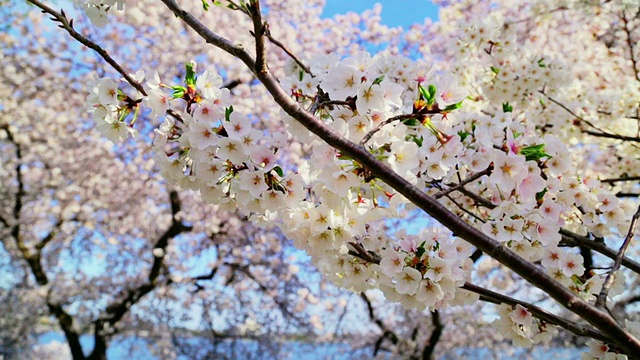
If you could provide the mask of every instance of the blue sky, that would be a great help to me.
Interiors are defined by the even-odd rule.
[[[376,3],[382,3],[382,23],[391,26],[403,26],[406,30],[411,24],[418,23],[422,23],[426,17],[436,20],[438,15],[438,7],[427,0],[326,0],[326,6],[323,12],[323,17],[329,17],[338,14],[343,14],[352,11],[359,13],[364,10],[372,8]]]

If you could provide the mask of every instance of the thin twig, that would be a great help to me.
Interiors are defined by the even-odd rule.
[[[68,21],[63,11],[59,13],[37,0],[26,0],[42,10],[43,13],[48,13],[53,17],[52,20],[60,23],[59,27],[65,29],[72,37],[85,46],[93,50],[97,53],[110,65],[119,73],[124,77],[126,81],[142,94],[147,97],[147,94],[142,85],[131,77],[128,72],[123,69],[103,48],[76,31],[73,27],[73,20]]]
[[[635,234],[635,228],[640,217],[640,206],[632,218],[628,232],[619,250],[617,255],[613,266],[609,272],[599,294],[595,305],[602,308],[606,306],[606,299],[611,288],[615,280],[617,273],[620,268],[624,255],[624,254]]]
[[[629,48],[630,58],[632,65],[635,77],[637,81],[640,81],[640,76],[638,66],[638,62],[635,56],[634,42],[631,37],[631,33],[633,29],[629,29],[629,21],[626,16],[624,9],[620,15],[621,21],[622,19],[624,25],[623,30],[626,35],[626,41]]]
[[[549,100],[560,107],[580,121],[597,130],[603,133],[607,133],[605,131],[599,128],[589,121],[585,119],[581,116],[577,114],[565,105],[546,94],[544,90],[540,90],[539,92],[543,95]]]
[[[498,304],[505,304],[513,306],[520,305],[526,308],[536,317],[551,324],[559,326],[578,336],[585,336],[605,342],[610,342],[611,340],[601,332],[593,328],[563,318],[549,312],[537,306],[487,289],[473,284],[469,282],[466,282],[461,288],[480,295],[481,300],[487,301]]]
[[[640,142],[640,137],[622,135],[609,133],[598,129],[602,132],[596,132],[587,130],[583,130],[583,133],[585,133],[592,136],[598,137],[615,139],[624,141],[639,142]]]
[[[600,180],[601,183],[605,183],[610,184],[618,182],[633,181],[640,181],[640,176],[626,176],[624,177],[608,179],[604,179]]]
[[[640,137],[627,136],[610,133],[596,126],[591,122],[585,119],[581,116],[577,114],[570,109],[565,105],[556,100],[545,93],[544,90],[538,91],[543,95],[549,100],[562,108],[581,122],[586,124],[592,128],[597,130],[598,132],[593,131],[589,130],[580,130],[584,133],[592,136],[599,137],[616,139],[626,141],[640,142]]]
[[[581,236],[565,229],[560,229],[559,233],[561,234],[562,240],[558,246],[584,247],[595,251],[614,260],[617,256],[617,252],[604,244],[604,242],[595,241],[586,237]],[[622,260],[622,265],[640,275],[640,263],[636,262],[625,255]]]
[[[482,223],[485,223],[486,221],[470,211],[463,206],[454,199],[448,194],[444,196],[455,205],[462,211],[478,221]]]
[[[373,135],[379,131],[385,126],[396,121],[400,121],[412,119],[420,119],[425,116],[422,114],[404,114],[395,116],[383,121],[365,135],[359,144],[364,145],[371,139]]]
[[[265,23],[265,30],[264,34],[270,41],[272,43],[284,51],[289,57],[295,61],[298,66],[311,76],[314,77],[314,75],[311,71],[309,67],[304,64],[301,60],[282,43],[273,37],[270,33],[269,27],[267,23]]]
[[[436,199],[440,198],[462,188],[468,184],[480,178],[485,175],[490,175],[494,167],[490,166],[485,169],[473,175],[468,177],[460,183],[452,185],[448,188],[437,193],[433,195]]]

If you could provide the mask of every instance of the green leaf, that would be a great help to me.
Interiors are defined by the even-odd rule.
[[[461,142],[465,140],[470,134],[469,132],[460,130],[459,132],[458,130],[458,135],[460,136],[460,140]]]
[[[226,108],[225,109],[225,121],[229,122],[230,121],[230,117],[231,113],[233,113],[234,110],[232,105]]]
[[[543,190],[537,193],[536,194],[536,199],[537,201],[542,200],[545,194],[547,193],[548,189],[545,187]]]
[[[498,73],[499,75],[500,70],[499,68],[491,66],[490,68],[493,73],[497,75]]]
[[[385,79],[385,75],[381,75],[381,76],[377,78],[373,81],[372,85],[377,85],[379,84]]]
[[[403,124],[409,127],[414,127],[419,125],[420,123],[420,121],[416,119],[410,118],[412,119],[407,119],[403,121]]]
[[[437,89],[435,85],[431,84],[428,87],[428,91],[430,99],[431,98],[435,98],[436,92],[437,94]]]
[[[185,87],[181,86],[172,86],[173,93],[172,95],[174,99],[181,98],[183,97],[187,90]]]
[[[524,155],[527,161],[533,160],[536,161],[544,157],[550,158],[551,156],[543,151],[546,144],[537,144],[524,147],[520,150],[519,154]]]
[[[503,112],[508,113],[513,111],[513,107],[507,102],[505,103],[503,103],[502,106]]]
[[[276,166],[273,168],[273,172],[274,170],[281,178],[284,177],[284,173],[282,168],[280,166]]]
[[[210,5],[209,4],[207,0],[202,0],[203,9],[206,11],[208,11]]]
[[[463,101],[460,101],[460,102],[453,104],[447,105],[443,111],[444,112],[450,112],[454,110],[460,109]]]
[[[426,89],[421,85],[419,85],[419,92],[422,98],[422,100],[426,100],[429,96],[429,95]]]
[[[413,141],[419,146],[417,147],[422,147],[423,141],[424,141],[424,137],[421,135],[419,138],[415,136],[413,136]]]
[[[435,85],[432,84],[428,86],[428,95],[426,99],[428,105],[430,106],[434,104],[437,91],[437,89]]]
[[[542,58],[538,60],[537,63],[539,67],[544,68],[546,67],[546,64],[544,64],[544,58]]]
[[[419,246],[416,253],[417,258],[419,259],[423,256],[426,251],[425,247],[426,241],[423,241]]]
[[[187,86],[191,86],[195,87],[196,79],[196,77],[193,64],[192,62],[187,62],[185,63],[186,73],[185,78],[185,82]]]

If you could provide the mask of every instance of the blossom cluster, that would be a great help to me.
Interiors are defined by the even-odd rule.
[[[622,235],[628,228],[633,209],[593,177],[580,175],[565,143],[564,130],[551,134],[540,129],[540,109],[526,104],[537,103],[547,109],[538,92],[557,93],[570,74],[561,63],[529,51],[516,58],[516,35],[501,33],[490,18],[468,27],[455,44],[458,56],[475,60],[467,68],[457,67],[451,72],[397,56],[362,53],[342,59],[334,55],[317,56],[310,62],[310,74],[292,63],[280,84],[303,106],[311,110],[329,127],[346,138],[361,145],[405,179],[434,196],[476,174],[482,175],[465,185],[464,191],[453,192],[441,200],[447,207],[525,259],[540,264],[554,278],[590,301],[601,290],[602,277],[585,273],[582,256],[560,247],[562,227],[583,236]],[[457,288],[471,277],[471,248],[445,234],[426,230],[416,236],[399,232],[390,236],[378,224],[381,220],[400,217],[412,205],[354,160],[322,142],[298,122],[282,112],[281,117],[287,125],[287,132],[262,132],[253,118],[234,110],[230,92],[222,87],[222,77],[210,70],[196,77],[194,64],[189,65],[184,85],[163,85],[156,74],[146,85],[150,95],[140,100],[151,109],[151,117],[164,117],[164,123],[155,131],[156,162],[167,180],[198,192],[205,201],[227,210],[238,210],[263,224],[280,226],[298,247],[307,251],[320,269],[339,285],[359,291],[379,287],[389,299],[400,301],[407,307],[436,309],[466,299]],[[114,139],[126,137],[119,130],[133,104],[140,102],[119,95],[112,81],[102,79],[94,88],[89,102],[98,125]],[[507,333],[517,343],[528,346],[549,337],[545,324],[533,320],[527,309],[504,307],[498,324],[511,330]],[[285,163],[280,157],[294,141],[310,145],[310,155],[295,164]],[[166,117],[170,101],[183,102]]]
[[[222,76],[208,70],[196,77],[196,63],[189,63],[184,85],[167,86],[155,75],[146,85],[150,95],[141,101],[150,108],[152,117],[163,117],[171,102],[183,102],[183,110],[174,110],[155,131],[156,163],[167,180],[198,192],[204,200],[226,210],[237,210],[266,225],[278,225],[296,246],[308,252],[318,267],[337,284],[358,291],[379,287],[387,297],[410,308],[435,309],[474,299],[457,288],[470,279],[472,247],[443,232],[424,231],[416,236],[400,232],[390,237],[376,222],[401,216],[408,201],[374,178],[361,165],[317,139],[294,120],[283,114],[288,133],[264,133],[255,127],[251,118],[234,110],[229,90],[222,87]],[[486,170],[486,174],[467,186],[469,190],[487,197],[490,206],[476,209],[475,216],[465,218],[529,261],[539,261],[551,275],[587,298],[600,290],[601,278],[580,279],[584,270],[581,256],[559,248],[559,227],[579,223],[593,231],[626,226],[627,213],[610,191],[598,187],[597,181],[562,176],[571,163],[567,149],[554,135],[538,136],[527,112],[516,114],[508,103],[493,114],[483,115],[467,112],[462,105],[466,94],[453,76],[429,67],[418,66],[403,57],[361,54],[329,66],[338,59],[321,56],[312,63],[313,78],[293,65],[285,84],[300,103],[314,108],[326,124],[350,140],[362,143],[371,153],[414,184],[433,194],[458,180]],[[113,119],[127,106],[117,106],[119,91],[112,81],[103,79],[95,85],[89,103],[97,122],[112,130],[112,138],[124,137],[113,124],[124,124]],[[296,165],[282,163],[277,156],[294,140],[311,143],[311,155]],[[536,342],[536,331],[518,332],[522,342]],[[394,122],[385,121],[402,114],[412,115]],[[119,98],[126,103],[140,103],[123,95]],[[380,259],[366,258],[373,251]],[[453,209],[460,205],[444,202]],[[575,215],[578,207],[585,214]]]
[[[526,308],[518,304],[514,306],[503,304],[498,307],[498,316],[500,317],[493,322],[494,327],[504,336],[512,340],[515,345],[526,348],[530,348],[535,344],[548,342],[555,334],[555,328],[541,320],[535,318],[531,312]]]
[[[582,354],[581,359],[584,360],[627,360],[629,356],[622,354],[618,353],[614,351],[607,345],[597,340],[591,339],[585,344],[589,347],[589,352]],[[625,324],[627,329],[636,337],[640,336],[640,322],[634,321],[625,320]]]
[[[88,85],[92,90],[90,94],[87,98],[87,110],[91,113],[96,125],[97,130],[112,142],[115,142],[126,139],[130,136],[136,135],[136,130],[129,124],[125,121],[133,107],[123,104],[122,100],[126,99],[118,88],[118,84],[110,78],[96,79],[94,84]]]

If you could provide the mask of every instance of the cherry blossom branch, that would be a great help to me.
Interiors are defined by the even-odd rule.
[[[144,296],[154,290],[157,286],[159,276],[164,265],[165,252],[170,240],[184,232],[192,230],[192,226],[185,224],[176,217],[181,208],[179,196],[176,191],[170,191],[169,195],[172,219],[171,226],[155,241],[153,249],[153,261],[145,282],[133,288],[128,288],[115,298],[119,298],[119,300],[111,302],[93,323],[94,329],[94,348],[89,358],[101,358],[106,352],[108,338],[118,331],[114,326],[129,310],[134,305]]]
[[[49,279],[42,266],[41,261],[41,247],[35,254],[31,254],[31,252],[24,243],[21,236],[20,218],[22,214],[23,197],[26,195],[24,183],[22,176],[22,163],[23,159],[21,146],[15,139],[8,126],[4,126],[3,129],[7,135],[7,140],[15,145],[16,163],[15,169],[18,188],[16,193],[15,202],[12,210],[15,223],[11,228],[11,234],[21,254],[27,263],[38,284],[44,286],[49,285]],[[46,303],[49,313],[55,316],[61,329],[65,335],[66,340],[69,345],[71,354],[74,359],[85,359],[80,342],[80,336],[74,326],[74,322],[73,317],[66,312],[60,303],[52,301],[48,292]]]
[[[52,228],[47,235],[40,240],[34,247],[38,254],[39,255],[44,248],[55,236],[60,230],[61,227],[63,223],[62,219],[58,219]]]
[[[363,245],[357,242],[348,242],[356,251],[351,250],[350,249],[348,253],[353,256],[357,257],[367,262],[372,263],[379,264],[382,259],[379,255],[373,252],[366,250]]]
[[[86,359],[80,341],[80,336],[76,330],[75,330],[73,317],[70,316],[59,303],[50,301],[50,299],[47,299],[47,306],[50,313],[55,316],[61,329],[64,332],[66,340],[69,345],[72,357],[75,360],[82,359]]]
[[[266,27],[262,20],[261,14],[260,3],[258,0],[250,0],[250,5],[246,8],[249,10],[249,14],[253,22],[254,29],[253,33],[255,40],[256,55],[255,70],[258,74],[264,74],[268,72],[266,61],[266,53],[265,40]]]
[[[487,289],[473,284],[469,282],[466,282],[461,288],[480,295],[482,300],[498,304],[507,304],[513,306],[518,304],[527,308],[535,316],[551,324],[559,326],[578,336],[587,336],[602,341],[607,342],[611,341],[603,333],[592,328],[571,321],[550,313],[545,310],[534,305]],[[357,244],[358,252],[356,256],[362,259],[376,264],[380,264],[380,257],[376,254],[366,250],[361,244]],[[372,261],[366,259],[367,255],[362,256],[361,254],[368,254]]]
[[[73,20],[68,20],[64,12],[65,11],[58,12],[49,7],[38,0],[26,0],[41,9],[43,13],[46,13],[52,16],[51,20],[60,23],[59,27],[67,31],[69,35],[88,48],[92,49],[97,53],[110,65],[119,73],[124,77],[124,79],[143,95],[148,96],[142,85],[130,76],[128,72],[123,69],[104,49],[86,37],[76,31],[73,27]]]
[[[630,305],[640,301],[640,294],[635,294],[637,295],[630,296],[624,299],[617,301],[614,305],[614,309],[617,308],[623,308]]]
[[[498,304],[505,304],[513,306],[520,305],[526,308],[536,317],[551,324],[559,326],[576,335],[588,337],[605,342],[612,341],[601,332],[594,329],[569,320],[548,312],[540,307],[487,289],[473,284],[467,281],[461,288],[480,295],[481,300],[483,300]]]
[[[484,223],[487,221],[472,212],[468,209],[460,204],[459,202],[454,199],[448,194],[444,196],[455,205],[462,211],[471,217],[482,223]]]
[[[640,181],[640,176],[626,176],[624,177],[607,179],[603,179],[599,181],[602,183],[612,184],[617,182],[636,181]]]
[[[207,42],[235,56],[252,70],[272,96],[278,105],[288,114],[331,146],[353,159],[369,170],[377,177],[460,237],[478,248],[518,274],[532,285],[544,291],[565,307],[609,335],[611,341],[630,354],[640,353],[640,341],[624,328],[619,325],[614,318],[579,297],[536,266],[509,250],[504,245],[467,223],[434,199],[396,173],[361,146],[346,139],[334,130],[328,127],[320,120],[300,107],[280,85],[278,81],[265,66],[258,66],[249,53],[241,46],[234,45],[228,40],[214,33],[189,13],[181,8],[175,0],[161,0],[164,4]],[[254,20],[254,26],[259,28],[263,25],[257,16]]]
[[[365,302],[370,320],[374,322],[382,332],[382,334],[375,343],[373,356],[376,357],[381,348],[382,343],[385,339],[389,339],[393,344],[397,344],[399,339],[397,335],[392,331],[387,328],[382,320],[375,315],[373,306],[370,300],[364,291],[360,295],[361,299]]]
[[[640,82],[640,75],[638,65],[638,61],[635,55],[634,43],[631,36],[632,29],[629,28],[629,21],[626,16],[624,9],[621,13],[620,18],[623,23],[623,30],[626,36],[626,43],[629,48],[630,58],[634,74],[636,80]]]
[[[598,307],[606,307],[606,300],[611,287],[612,287],[623,260],[624,254],[635,234],[635,230],[640,216],[640,206],[632,218],[628,232],[615,259],[614,264],[608,274],[599,294],[595,305]]]
[[[233,271],[237,271],[243,274],[257,285],[263,293],[268,294],[271,289],[260,281],[251,271],[249,268],[249,265],[244,265],[237,263],[233,263],[225,262],[224,264],[230,267]],[[286,300],[283,300],[277,296],[271,296],[274,302],[278,307],[285,318],[294,319],[298,319],[295,314],[287,308],[287,304]]]
[[[581,122],[586,124],[592,128],[597,130],[598,132],[587,130],[581,129],[582,132],[589,135],[597,137],[610,138],[619,140],[636,142],[640,142],[640,137],[629,136],[621,135],[610,133],[594,125],[594,124],[580,116],[574,112],[566,106],[548,95],[543,90],[538,91],[543,95],[549,100],[562,108]]]
[[[6,126],[2,129],[6,132],[8,141],[14,144],[15,147],[16,163],[14,170],[16,174],[16,180],[18,187],[18,189],[15,195],[13,210],[13,216],[15,223],[10,231],[12,236],[19,244],[19,248],[21,243],[20,236],[20,220],[22,205],[22,201],[25,194],[25,190],[22,175],[22,163],[23,159],[22,154],[22,149],[19,143],[15,139],[14,135],[8,126]]]
[[[489,167],[466,178],[461,182],[457,184],[453,184],[448,188],[437,193],[432,196],[437,199],[438,199],[462,188],[468,184],[475,181],[479,179],[485,175],[490,175],[493,169],[491,165]]]
[[[605,131],[596,126],[592,123],[576,113],[570,109],[565,105],[546,94],[546,93],[543,88],[543,90],[538,91],[543,95],[549,100],[560,107],[580,121],[597,130],[603,133],[605,133]]]
[[[374,128],[366,134],[360,142],[359,145],[363,146],[372,138],[374,134],[380,131],[383,127],[396,121],[400,121],[412,119],[421,119],[425,116],[422,114],[404,114],[392,117],[381,122]]]
[[[614,134],[602,131],[603,132],[596,132],[587,130],[583,130],[583,133],[596,137],[608,138],[626,141],[636,142],[640,142],[640,137],[628,136],[616,134]]]
[[[269,41],[281,49],[293,60],[294,60],[299,67],[308,74],[313,77],[314,75],[308,66],[306,65],[282,43],[276,39],[270,34],[269,27],[267,23],[265,23],[265,31],[264,35],[269,39]]]
[[[578,247],[593,250],[605,256],[615,260],[617,256],[617,252],[604,244],[604,242],[600,242],[584,237],[565,229],[560,229],[562,240],[559,245],[562,246]],[[457,190],[474,200],[477,203],[489,209],[495,208],[495,205],[488,200],[462,187]],[[623,255],[622,261],[622,265],[635,272],[640,274],[640,263],[637,262]]]
[[[618,253],[614,250],[608,247],[602,242],[595,241],[589,238],[583,237],[565,229],[561,229],[560,232],[562,239],[559,246],[575,246],[584,247],[595,251],[611,259],[616,259]],[[621,264],[636,273],[640,274],[640,263],[637,262],[623,255]]]
[[[322,102],[318,104],[318,108],[324,107],[327,106],[344,106],[348,107],[352,110],[355,110],[355,99],[350,97],[346,99],[348,100],[329,100]],[[315,111],[309,111],[313,114],[315,114]]]
[[[121,300],[108,305],[104,313],[100,318],[107,321],[112,325],[119,321],[129,308],[145,295],[151,291],[156,287],[157,280],[164,265],[165,252],[170,240],[185,232],[193,230],[191,225],[186,225],[176,217],[180,209],[180,200],[177,192],[174,190],[169,193],[171,209],[172,221],[170,226],[155,242],[153,248],[155,250],[151,267],[146,282],[134,288],[127,289],[126,294],[120,295]]]
[[[436,311],[431,311],[431,316],[432,324],[434,328],[422,352],[422,359],[432,359],[435,351],[435,348],[441,337],[445,326],[441,320],[439,310],[434,310]]]

